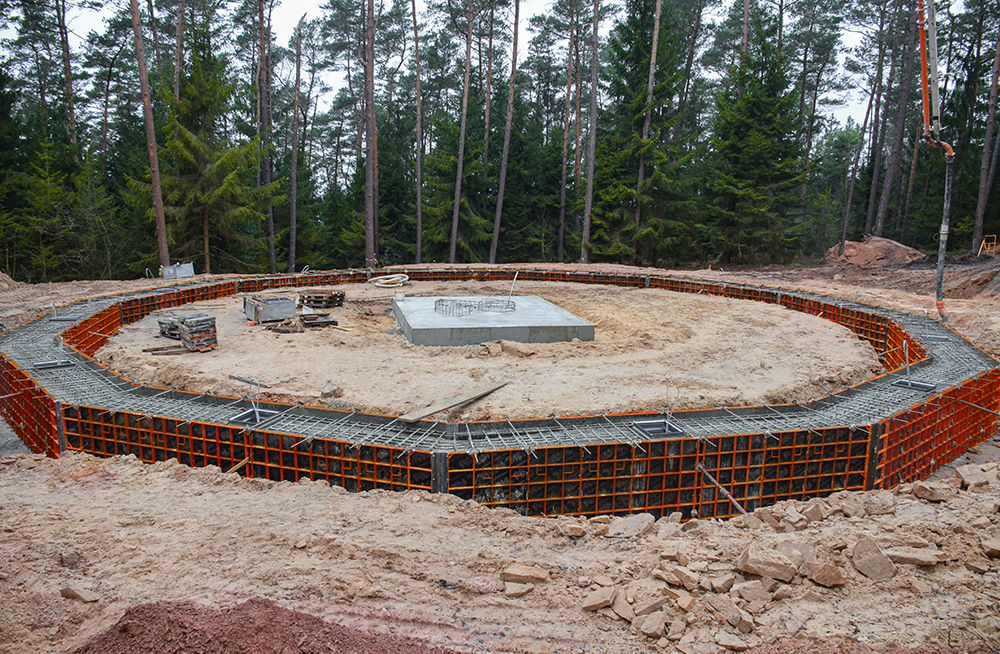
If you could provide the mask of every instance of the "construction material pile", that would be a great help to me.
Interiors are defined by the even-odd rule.
[[[182,343],[190,351],[203,351],[212,349],[218,345],[215,316],[199,315],[185,317],[180,320],[179,331]]]
[[[299,294],[297,306],[300,308],[307,307],[315,309],[340,307],[344,304],[345,296],[344,290],[326,291],[310,290]]]

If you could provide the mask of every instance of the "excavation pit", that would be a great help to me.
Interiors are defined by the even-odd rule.
[[[592,342],[595,338],[595,326],[548,301],[536,296],[517,296],[500,302],[488,302],[496,298],[407,297],[393,300],[393,313],[407,342],[415,345],[434,346],[466,346],[503,340],[526,343],[551,343],[576,340]],[[457,311],[442,311],[441,307],[457,306]],[[511,302],[514,310],[494,310],[496,306],[503,305],[505,309],[510,307]],[[483,310],[471,310],[479,306]]]

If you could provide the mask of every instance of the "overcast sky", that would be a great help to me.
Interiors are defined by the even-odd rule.
[[[276,42],[283,47],[289,43],[299,18],[305,13],[308,19],[318,17],[321,13],[320,6],[326,0],[304,0],[300,2],[287,3],[279,8],[273,15],[273,26]],[[73,40],[72,48],[78,53],[82,50],[82,41],[91,30],[103,31],[103,15],[98,12],[84,10],[77,7],[71,9],[68,17]],[[521,0],[518,60],[522,63],[527,53],[527,45],[531,35],[527,31],[528,20],[532,16],[546,11],[553,0]],[[862,92],[854,89],[847,98],[848,106],[836,111],[835,115],[842,123],[850,115],[859,123],[863,120],[866,104]],[[850,45],[856,42],[858,36],[847,32],[844,36]],[[961,0],[953,4],[952,11],[957,13],[962,10]],[[425,0],[418,0],[417,4],[418,12],[422,12],[425,6]],[[13,36],[9,32],[3,36]]]

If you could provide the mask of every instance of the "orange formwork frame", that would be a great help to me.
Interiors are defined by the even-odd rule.
[[[173,458],[194,468],[209,465],[272,481],[321,480],[354,491],[419,489],[450,492],[487,506],[510,508],[529,515],[573,515],[620,514],[645,511],[660,515],[679,510],[686,517],[729,517],[737,511],[696,468],[701,465],[748,510],[786,499],[805,499],[840,490],[883,488],[925,477],[995,433],[1000,399],[1000,369],[995,368],[930,396],[874,424],[780,432],[725,435],[701,439],[688,436],[628,443],[608,443],[469,453],[426,452],[256,430],[244,427],[137,414],[108,407],[69,406],[57,402],[29,373],[0,352],[0,413],[32,451],[54,457],[69,448],[102,456],[129,454],[149,463]],[[481,268],[350,270],[220,280],[196,287],[151,289],[148,295],[128,297],[86,318],[63,332],[64,342],[90,358],[121,325],[130,324],[155,311],[219,297],[277,289],[363,283],[375,277],[404,271],[414,281],[511,281],[544,281],[661,289],[777,304],[839,323],[873,345],[890,372],[926,359],[929,352],[897,322],[857,306],[773,289],[648,274],[487,267]]]

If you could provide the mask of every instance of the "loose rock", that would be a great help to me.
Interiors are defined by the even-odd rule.
[[[642,513],[613,519],[608,526],[608,530],[604,535],[609,538],[632,538],[644,535],[652,528],[655,521],[655,517],[648,513]]]
[[[588,595],[583,602],[582,607],[583,611],[596,611],[602,608],[611,606],[618,593],[618,588],[614,586],[598,588]]]
[[[787,582],[793,580],[798,568],[785,556],[778,551],[765,548],[762,544],[752,542],[745,547],[736,562],[736,568],[744,572],[764,577],[769,577]]]
[[[549,572],[537,566],[527,566],[520,564],[513,564],[501,573],[500,577],[502,581],[522,584],[539,583],[546,581],[549,577]]]
[[[67,599],[71,599],[87,603],[91,603],[99,601],[101,595],[89,590],[66,586],[60,590],[60,595]]]
[[[896,574],[896,569],[891,559],[885,555],[874,541],[870,539],[862,539],[853,547],[852,562],[857,570],[873,581],[882,581],[890,579]]]

